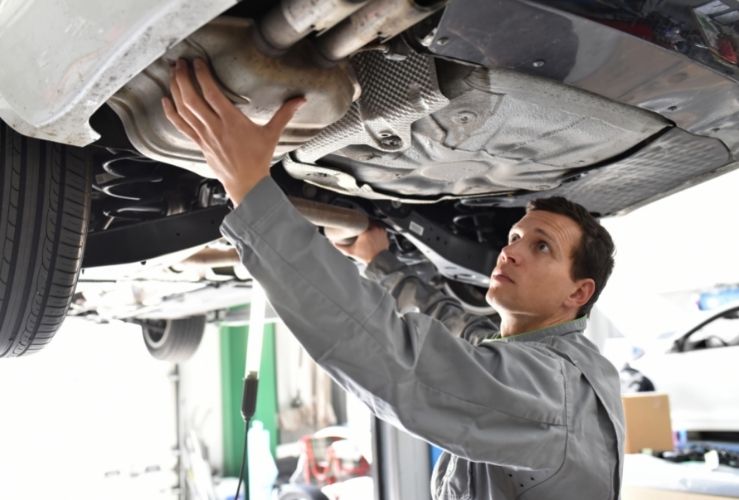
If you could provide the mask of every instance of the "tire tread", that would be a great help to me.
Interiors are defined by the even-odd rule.
[[[23,137],[0,122],[0,175],[3,185],[0,189],[0,311],[0,357],[14,357],[37,352],[50,341],[65,319],[78,279],[90,216],[91,184],[91,161],[85,150]]]

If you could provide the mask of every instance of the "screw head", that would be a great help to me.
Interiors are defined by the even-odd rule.
[[[436,42],[437,45],[442,46],[446,45],[449,41],[448,37],[440,37]]]
[[[545,61],[540,59],[533,62],[532,65],[535,68],[540,68],[544,66],[545,65]]]
[[[403,143],[401,138],[396,135],[392,135],[385,137],[381,138],[379,142],[382,147],[390,149],[396,149],[401,147]]]
[[[478,116],[473,111],[461,111],[456,114],[452,119],[452,121],[460,125],[465,125],[475,120]]]

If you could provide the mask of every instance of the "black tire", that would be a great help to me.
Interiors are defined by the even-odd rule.
[[[64,320],[77,283],[84,250],[90,213],[91,159],[86,150],[23,137],[0,121],[0,357],[17,357],[38,351],[50,341]]]
[[[206,317],[202,315],[179,319],[157,320],[147,320],[142,323],[142,332],[145,344],[150,354],[157,359],[175,363],[184,362],[194,354],[199,346],[205,329]]]

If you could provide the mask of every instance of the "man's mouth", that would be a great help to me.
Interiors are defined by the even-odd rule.
[[[499,282],[514,283],[514,281],[509,277],[505,274],[501,272],[494,272],[492,276],[492,280]]]

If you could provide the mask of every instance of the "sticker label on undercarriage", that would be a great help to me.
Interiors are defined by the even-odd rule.
[[[424,232],[424,227],[419,224],[415,222],[411,221],[409,226],[409,230],[419,236],[422,236]]]

